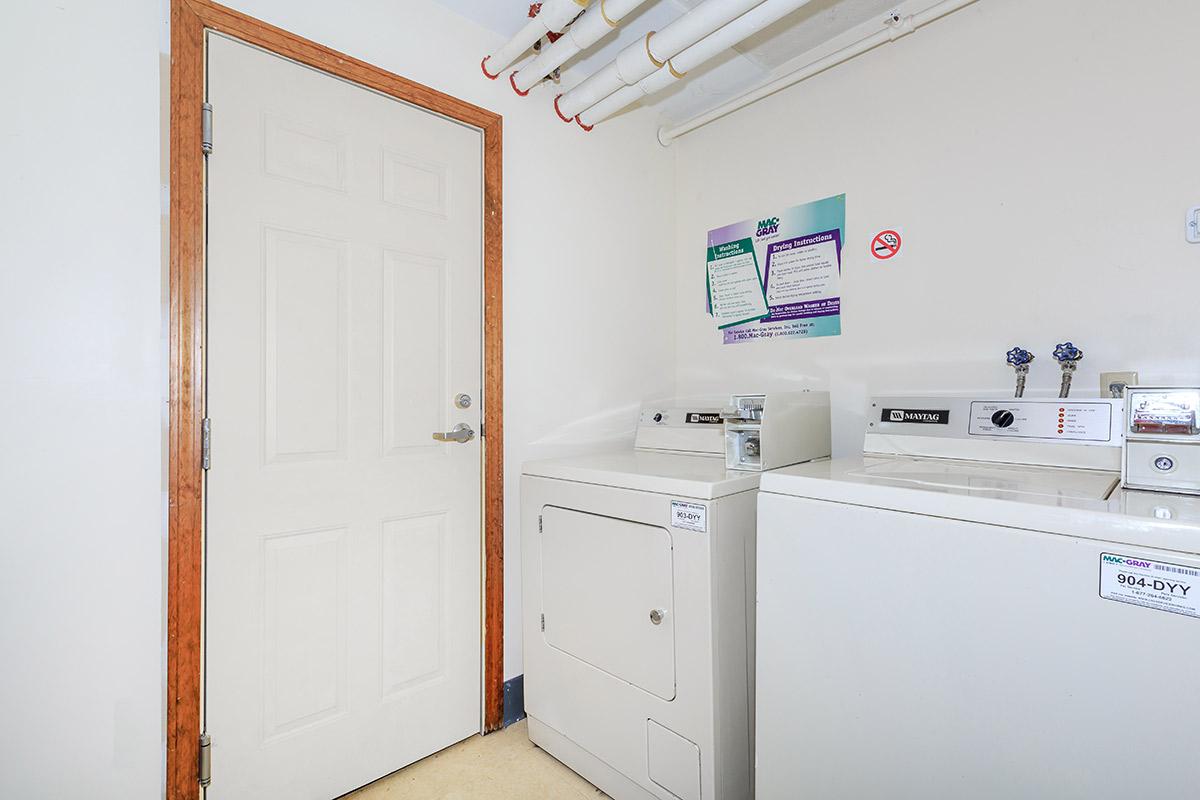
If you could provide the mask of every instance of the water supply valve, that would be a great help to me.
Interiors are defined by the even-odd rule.
[[[1016,384],[1014,397],[1019,398],[1023,397],[1030,366],[1034,356],[1031,352],[1020,347],[1016,346],[1006,353],[1006,361],[1014,368],[1016,375]]]
[[[1069,342],[1057,344],[1053,352],[1053,356],[1059,363],[1062,370],[1062,378],[1059,397],[1064,398],[1069,396],[1072,375],[1076,371],[1078,362],[1083,358],[1083,351]]]

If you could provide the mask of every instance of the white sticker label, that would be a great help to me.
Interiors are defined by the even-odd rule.
[[[671,501],[671,526],[702,533],[707,531],[707,510],[704,505],[678,501]]]
[[[1103,552],[1100,559],[1100,597],[1158,610],[1200,618],[1200,567],[1192,567]]]

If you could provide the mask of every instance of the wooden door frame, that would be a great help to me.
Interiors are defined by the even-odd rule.
[[[171,21],[170,173],[170,317],[169,544],[167,602],[167,708],[166,797],[170,800],[194,800],[198,795],[198,769],[201,726],[203,541],[203,475],[201,467],[201,422],[204,412],[203,335],[204,328],[205,196],[201,109],[205,96],[205,31],[217,31],[287,58],[481,130],[484,138],[483,173],[484,409],[485,419],[483,533],[484,576],[483,679],[485,733],[503,726],[503,493],[502,347],[502,119],[499,115],[297,36],[207,0],[172,0]]]

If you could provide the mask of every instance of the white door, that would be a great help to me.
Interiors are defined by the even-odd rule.
[[[431,436],[460,424],[480,427],[482,160],[480,132],[224,37],[209,38],[208,97],[214,108],[214,151],[208,161],[207,387],[212,447],[207,481],[205,726],[213,740],[210,799],[334,798],[479,731],[481,715],[481,442],[440,443]],[[454,403],[459,392],[472,398],[466,409]]]

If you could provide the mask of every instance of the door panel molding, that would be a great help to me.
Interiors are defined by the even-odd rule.
[[[204,168],[201,109],[204,98],[204,35],[209,29],[481,130],[484,140],[483,256],[484,482],[483,525],[484,601],[483,660],[484,732],[498,730],[503,723],[503,444],[502,355],[502,118],[494,113],[206,0],[171,0],[170,223],[169,314],[170,341],[169,520],[167,627],[167,710],[166,797],[170,800],[193,800],[199,796],[198,774],[201,712],[203,544],[203,474],[201,468],[201,420],[204,413],[203,335],[204,327]]]

